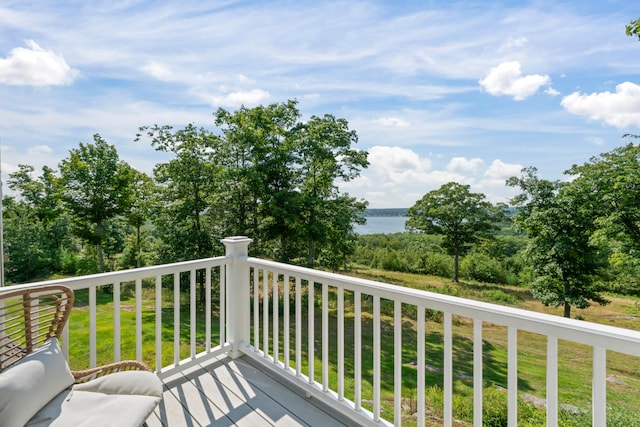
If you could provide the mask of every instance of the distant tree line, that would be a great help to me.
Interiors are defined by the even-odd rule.
[[[29,165],[20,165],[17,172],[10,174],[8,185],[16,195],[4,198],[5,264],[7,281],[21,282],[57,274],[82,274],[214,256],[223,253],[219,239],[233,235],[246,235],[254,239],[252,253],[277,259],[336,269],[342,266],[355,247],[354,223],[362,223],[366,203],[339,192],[336,182],[354,179],[368,166],[367,152],[353,147],[359,139],[346,120],[328,114],[303,121],[295,101],[230,111],[220,108],[214,114],[215,132],[189,124],[181,130],[162,125],[142,126],[135,140],[149,142],[154,149],[171,154],[170,160],[156,165],[150,177],[120,159],[115,147],[96,134],[92,143],[80,143],[55,169],[45,166],[39,172]]]

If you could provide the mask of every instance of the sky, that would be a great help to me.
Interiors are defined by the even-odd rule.
[[[540,178],[565,180],[564,170],[624,144],[623,134],[640,134],[640,41],[625,35],[625,24],[640,17],[636,2],[627,0],[453,1],[440,0],[296,1],[152,1],[122,0],[102,1],[0,0],[0,139],[3,192],[10,195],[6,180],[19,164],[31,165],[39,172],[44,165],[54,168],[81,142],[91,143],[96,132],[116,147],[121,158],[136,169],[151,174],[155,164],[169,160],[166,153],[157,153],[147,141],[133,141],[140,125],[170,125],[179,129],[191,123],[217,132],[212,114],[220,107],[228,111],[296,99],[304,119],[329,114],[346,119],[359,138],[355,147],[369,152],[370,166],[356,179],[339,185],[341,191],[368,201],[371,208],[410,207],[426,193],[452,181],[470,185],[471,191],[485,194],[491,202],[508,202],[518,191],[505,185],[506,178],[519,175],[523,167],[536,166]]]

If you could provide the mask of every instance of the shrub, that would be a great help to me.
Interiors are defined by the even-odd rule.
[[[473,252],[462,259],[460,266],[460,274],[464,277],[481,282],[490,283],[506,283],[506,274],[500,262],[482,253],[475,253]]]

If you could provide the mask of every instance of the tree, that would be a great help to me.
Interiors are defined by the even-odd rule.
[[[147,220],[151,218],[152,202],[153,198],[156,194],[156,188],[152,178],[144,173],[134,171],[133,177],[132,196],[131,206],[126,214],[126,218],[129,225],[134,226],[136,231],[135,244],[135,266],[138,268],[142,266],[142,254],[141,229]]]
[[[32,166],[24,165],[19,165],[19,170],[10,174],[8,182],[9,187],[17,193],[17,200],[12,200],[5,208],[8,219],[6,226],[7,243],[11,245],[11,257],[7,269],[13,272],[9,274],[11,280],[28,280],[39,276],[51,274],[60,268],[62,253],[75,248],[69,234],[69,219],[62,206],[58,190],[59,180],[54,170],[46,166],[42,167],[42,172],[38,177],[33,177],[35,170]],[[22,250],[30,252],[21,254]]]
[[[473,243],[489,236],[490,232],[497,229],[496,224],[504,219],[504,213],[500,206],[496,207],[486,200],[484,194],[470,192],[470,186],[450,182],[433,191],[426,194],[407,211],[408,220],[406,225],[409,230],[420,230],[429,234],[443,234],[442,246],[454,257],[454,282],[459,282],[459,257],[465,253]]]
[[[337,180],[347,181],[359,175],[360,168],[367,166],[367,153],[350,147],[358,140],[355,131],[349,129],[347,121],[328,115],[321,117],[314,116],[306,123],[301,122],[296,100],[290,100],[284,103],[248,108],[243,107],[232,113],[220,108],[216,113],[216,125],[220,126],[223,136],[215,157],[216,163],[224,166],[221,173],[221,188],[211,209],[217,216],[216,224],[235,234],[248,234],[254,238],[255,250],[285,261],[305,256],[311,266],[324,245],[329,245],[329,235],[337,219],[327,213],[327,206],[334,203],[342,208],[336,211],[344,213],[351,227],[354,213],[360,212],[360,203],[348,197],[342,198],[337,187]],[[345,210],[346,200],[350,201],[351,214]],[[348,232],[343,237],[349,239]]]
[[[591,158],[590,161],[580,166],[574,165],[567,173],[573,175],[574,179],[571,185],[583,187],[583,191],[593,193],[594,213],[597,217],[599,226],[608,238],[621,242],[623,250],[636,256],[640,255],[640,173],[640,146],[631,143],[606,153]],[[638,137],[633,135],[625,135],[624,137]]]
[[[78,149],[72,149],[68,158],[62,160],[60,164],[61,178],[61,191],[63,203],[77,221],[76,226],[78,235],[96,245],[99,268],[101,272],[105,271],[103,248],[105,241],[104,225],[106,221],[127,211],[131,200],[131,187],[133,171],[129,165],[119,159],[116,148],[105,141],[99,134],[94,134],[94,144],[80,144]]]
[[[358,140],[356,131],[350,130],[347,121],[326,113],[323,117],[312,116],[308,122],[300,126],[297,136],[298,142],[297,160],[299,169],[299,185],[303,206],[302,233],[307,242],[308,251],[307,255],[308,265],[312,266],[317,256],[316,249],[319,242],[328,243],[328,238],[338,222],[348,227],[342,227],[345,234],[345,244],[353,233],[352,225],[354,221],[359,221],[363,214],[362,203],[351,198],[340,197],[336,180],[347,182],[359,176],[361,169],[368,167],[367,152],[351,148]],[[327,210],[322,208],[328,204],[337,208],[328,215]],[[336,217],[338,213],[342,214],[342,218]]]
[[[254,240],[254,249],[258,252],[268,252],[280,259],[289,259],[292,241],[296,239],[293,225],[299,213],[298,195],[295,190],[294,145],[293,133],[300,116],[295,101],[251,108],[242,107],[233,113],[220,108],[215,114],[217,126],[221,127],[223,136],[216,158],[217,163],[224,166],[221,181],[223,185],[216,204],[220,223],[224,224],[227,231],[240,231],[232,234],[250,234]],[[270,242],[278,249],[270,250],[266,247]]]
[[[626,32],[627,36],[636,37],[640,40],[640,18],[629,22],[631,23],[626,26]]]
[[[564,308],[564,317],[571,317],[571,307],[585,308],[590,306],[590,300],[604,305],[608,302],[601,294],[603,289],[600,277],[607,264],[607,255],[592,237],[597,228],[593,206],[595,197],[584,187],[559,182],[539,179],[535,168],[523,169],[523,176],[508,178],[507,185],[520,188],[523,192],[511,201],[517,209],[514,219],[517,228],[526,232],[530,238],[526,253],[536,276],[531,284],[533,296],[546,305]]]

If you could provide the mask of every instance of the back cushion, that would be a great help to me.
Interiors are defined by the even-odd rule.
[[[74,378],[61,351],[57,338],[52,338],[39,348],[15,364],[0,373],[0,426],[22,426],[35,415],[37,411],[63,390],[73,384]]]

